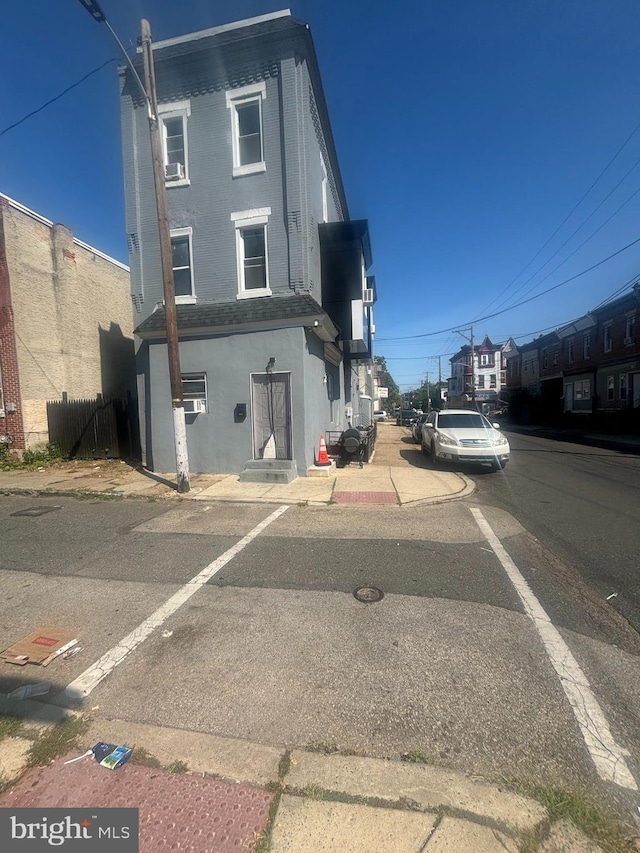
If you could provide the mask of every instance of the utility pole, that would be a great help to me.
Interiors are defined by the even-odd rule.
[[[154,177],[166,316],[166,328],[173,415],[177,478],[177,492],[186,494],[190,489],[189,472],[179,352],[172,254],[165,183],[163,150],[159,130],[154,66],[152,52],[150,24],[145,20],[140,21],[145,83],[141,79],[119,38],[107,20],[98,0],[78,0],[81,4],[97,22],[105,25],[116,42],[133,76],[144,96],[149,120],[151,148]]]
[[[464,330],[470,332],[470,338],[462,331],[458,330],[455,331],[470,342],[471,352],[471,389],[472,405],[475,410],[476,408],[476,400],[475,377],[475,357],[474,338],[473,325],[468,330]],[[463,387],[464,385],[464,378],[463,380]]]
[[[147,20],[141,19],[141,37],[144,68],[145,90],[150,103],[152,114],[149,118],[149,122],[157,212],[164,294],[168,359],[172,402],[178,493],[187,493],[190,489],[189,471],[184,406],[180,363],[172,253],[164,170],[164,156],[158,118],[156,85],[150,26]]]

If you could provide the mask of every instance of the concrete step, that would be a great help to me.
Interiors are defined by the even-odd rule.
[[[297,466],[295,461],[291,460],[283,460],[267,459],[265,460],[251,460],[247,462],[244,470],[240,473],[239,478],[240,482],[251,482],[275,484],[287,484],[298,478]]]
[[[296,462],[294,460],[276,459],[256,459],[248,460],[245,464],[245,469],[272,470],[297,470]]]

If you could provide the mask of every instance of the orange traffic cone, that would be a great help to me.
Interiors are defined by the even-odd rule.
[[[331,461],[328,455],[325,442],[324,435],[321,435],[320,438],[318,458],[317,459],[316,465],[321,466],[327,466],[331,465]]]

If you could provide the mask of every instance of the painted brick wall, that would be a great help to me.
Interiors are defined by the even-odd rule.
[[[93,397],[99,392],[107,396],[122,396],[136,388],[128,272],[75,242],[71,230],[62,225],[49,225],[6,202],[2,207],[7,270],[11,293],[11,305],[15,330],[15,346],[20,388],[20,410],[23,421],[25,447],[47,440],[46,400],[61,398],[64,391],[72,398]],[[3,376],[8,370],[3,358]]]

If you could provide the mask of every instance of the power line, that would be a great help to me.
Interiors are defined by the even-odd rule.
[[[0,131],[0,137],[23,123],[60,99],[69,92],[80,85],[90,77],[101,70],[110,63],[118,61],[115,57],[107,60],[103,63],[66,88],[57,95],[46,102],[36,109],[30,112],[14,123]]]
[[[458,324],[454,326],[432,332],[398,338],[392,338],[388,339],[378,338],[378,342],[398,340],[411,340],[424,338],[446,333],[474,323],[481,322],[503,314],[541,297],[571,282],[593,270],[640,242],[640,237],[605,258],[582,271],[543,291],[508,307],[504,308],[499,311],[477,318],[473,321]]]
[[[553,232],[550,236],[506,287],[490,302],[484,310],[487,310],[501,298],[549,244],[562,228],[598,183],[631,140],[636,133],[640,130],[640,122],[635,127],[601,172],[578,201]],[[483,318],[476,317],[472,322]]]

